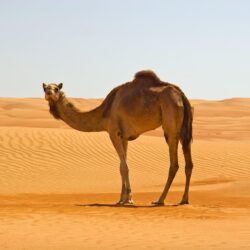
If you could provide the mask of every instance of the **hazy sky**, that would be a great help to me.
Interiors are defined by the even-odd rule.
[[[250,1],[238,0],[199,0],[195,1],[189,0],[178,1],[158,0],[92,0],[86,1],[64,0],[0,0],[0,97],[43,97],[41,82],[64,82],[64,92],[71,97],[94,98],[104,97],[115,86],[132,79],[135,72],[144,69],[153,69],[161,79],[178,84],[190,98],[221,99],[233,97],[250,97]]]

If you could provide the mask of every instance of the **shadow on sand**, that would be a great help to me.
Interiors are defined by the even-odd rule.
[[[123,205],[119,204],[115,204],[101,203],[93,203],[91,204],[75,204],[75,206],[86,207],[107,207],[124,208],[148,208],[165,207],[171,207],[182,206],[179,204],[173,204],[157,205],[153,204],[147,205],[143,205],[127,204]]]

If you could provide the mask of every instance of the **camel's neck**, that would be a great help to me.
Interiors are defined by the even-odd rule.
[[[83,112],[79,110],[71,103],[70,103],[64,95],[61,95],[60,99],[55,103],[50,104],[50,111],[55,118],[60,119],[61,119],[71,127],[78,130],[86,132],[93,132],[104,131],[106,126],[105,125],[105,118],[103,118],[103,110],[102,106],[100,106],[92,110],[87,112]]]

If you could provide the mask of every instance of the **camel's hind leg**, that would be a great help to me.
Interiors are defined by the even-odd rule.
[[[192,158],[191,153],[191,146],[189,143],[188,147],[184,148],[183,149],[184,156],[185,160],[185,168],[186,180],[185,189],[182,200],[180,204],[188,204],[189,202],[189,188],[190,182],[193,166]]]
[[[164,135],[169,148],[170,163],[170,167],[167,181],[163,191],[158,201],[154,202],[154,204],[162,205],[163,204],[170,187],[179,168],[178,159],[178,145],[180,137],[180,133],[183,121],[183,116],[184,112],[182,102],[179,96],[174,92],[167,92],[163,99],[161,107],[162,113],[162,126],[164,131]]]
[[[132,204],[133,202],[131,192],[131,188],[129,178],[129,171],[126,160],[127,152],[127,141],[124,140],[119,137],[120,136],[114,135],[110,135],[111,140],[115,148],[120,159],[120,171],[122,182],[122,186],[120,199],[118,202],[118,204],[125,204],[127,203]]]
[[[158,201],[152,203],[158,205],[163,205],[164,203],[164,201],[168,193],[170,187],[177,172],[179,168],[178,159],[178,141],[179,141],[178,137],[174,136],[168,137],[169,136],[165,135],[166,140],[168,143],[169,147],[170,163],[170,167],[167,181],[163,191]]]

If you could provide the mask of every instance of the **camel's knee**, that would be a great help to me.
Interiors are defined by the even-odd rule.
[[[179,168],[179,165],[177,164],[173,165],[171,165],[169,171],[169,176],[174,177],[176,174]]]
[[[192,173],[193,167],[193,163],[188,163],[187,165],[186,163],[185,170],[185,174],[187,175],[191,175]]]

